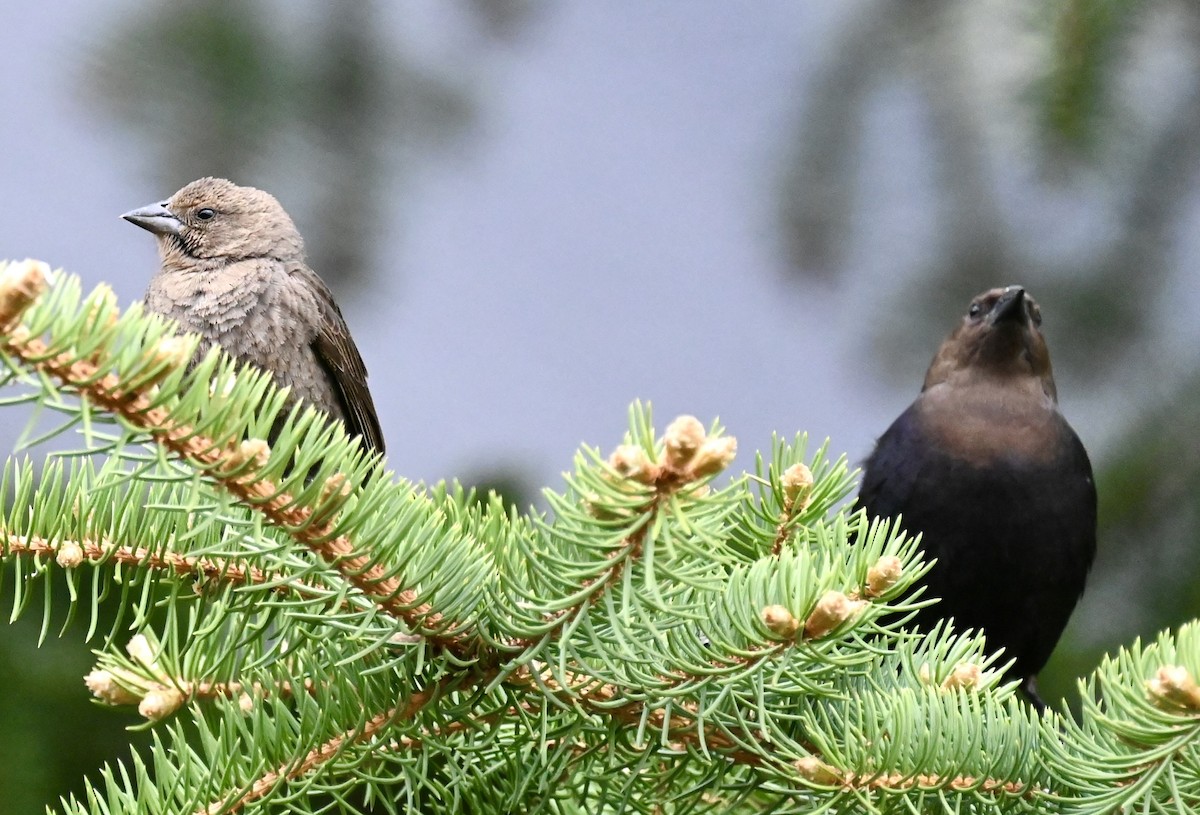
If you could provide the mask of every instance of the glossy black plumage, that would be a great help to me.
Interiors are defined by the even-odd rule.
[[[953,616],[957,629],[983,629],[991,648],[1004,647],[1005,659],[1016,659],[1009,676],[1020,680],[1031,701],[1041,707],[1034,680],[1053,650],[1083,590],[1096,547],[1096,495],[1089,458],[1078,437],[1060,413],[1038,307],[1019,286],[986,292],[975,299],[959,328],[946,339],[930,367],[920,396],[881,436],[866,464],[858,502],[871,516],[902,517],[903,526],[912,533],[920,532],[926,559],[938,559],[925,581],[928,595],[942,601],[919,612],[915,624],[926,630],[938,620]]]

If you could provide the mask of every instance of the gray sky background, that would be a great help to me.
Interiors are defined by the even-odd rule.
[[[636,398],[652,401],[660,427],[680,412],[720,419],[742,444],[737,466],[751,467],[753,450],[768,447],[771,432],[807,430],[858,460],[909,397],[873,384],[859,330],[873,319],[860,305],[853,275],[836,290],[787,278],[778,256],[777,174],[804,100],[796,98],[826,39],[854,4],[774,2],[754,5],[711,4],[699,15],[689,4],[631,4],[616,16],[599,4],[571,3],[546,8],[511,43],[494,46],[479,60],[478,123],[457,149],[421,168],[415,183],[399,191],[391,229],[399,244],[377,247],[384,275],[366,291],[341,293],[340,301],[368,365],[394,468],[405,476],[435,481],[514,463],[541,485],[555,485],[580,441],[611,449],[624,430],[627,405]],[[151,238],[117,218],[120,213],[171,194],[151,183],[150,159],[99,116],[83,96],[83,58],[121,14],[137,13],[136,2],[67,0],[54,4],[19,4],[8,10],[0,58],[0,107],[6,114],[0,138],[0,256],[36,256],[81,275],[88,284],[110,281],[124,302],[138,298],[157,262]],[[453,59],[461,18],[434,4],[406,5],[414,14],[391,13],[398,31],[431,60]],[[906,210],[887,210],[885,201],[876,208],[875,242],[893,240],[902,251]],[[922,372],[909,376],[915,393]]]

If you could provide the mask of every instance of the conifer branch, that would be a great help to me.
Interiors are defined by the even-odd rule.
[[[273,578],[264,570],[230,560],[192,556],[170,551],[157,551],[142,547],[119,545],[107,540],[80,539],[76,540],[64,539],[53,542],[38,536],[26,536],[9,533],[3,545],[3,552],[15,556],[53,556],[57,564],[64,568],[75,568],[85,563],[95,564],[114,563],[168,573],[178,577],[190,577],[203,583],[237,586],[250,586],[268,584]],[[313,587],[301,581],[294,581],[284,584],[270,585],[271,590],[281,594],[295,594],[299,596],[319,596]]]
[[[788,468],[781,476],[780,481],[783,492],[783,505],[771,550],[771,554],[778,555],[791,534],[797,520],[812,502],[814,481],[813,473],[804,463],[798,463]]]
[[[293,538],[319,556],[386,613],[405,622],[415,630],[447,628],[443,616],[366,555],[356,551],[347,536],[336,534],[335,520],[302,505],[270,479],[254,474],[264,463],[269,449],[264,441],[254,439],[225,445],[179,421],[166,409],[156,405],[156,386],[169,374],[184,367],[190,359],[195,341],[167,336],[148,352],[144,372],[125,381],[101,369],[94,356],[87,358],[68,352],[56,352],[26,330],[10,330],[0,343],[0,350],[35,370],[57,380],[97,406],[147,434],[165,448],[207,472],[215,482],[248,507],[263,514],[273,525],[286,530]],[[6,281],[0,283],[0,328],[10,328],[47,285],[44,264],[10,264]],[[465,656],[473,643],[462,634],[429,634],[429,639],[452,652]],[[341,497],[342,482],[335,482],[331,495]]]
[[[626,569],[640,557],[646,536],[655,523],[655,516],[679,492],[703,488],[702,482],[725,469],[736,454],[736,439],[728,436],[709,437],[699,420],[691,416],[682,416],[675,420],[664,432],[662,453],[654,462],[639,445],[621,444],[607,461],[609,479],[624,493],[638,499],[615,510],[604,505],[598,495],[589,505],[589,511],[600,518],[615,515],[641,518],[636,528],[606,555],[610,563],[601,575],[585,580],[577,587],[581,592],[577,602],[558,611],[549,620],[553,625],[535,637],[514,637],[507,641],[509,645],[520,648],[532,648],[542,641],[559,637],[573,619],[584,613],[592,600],[620,581]]]
[[[373,738],[386,727],[395,723],[412,719],[450,684],[449,678],[431,689],[414,693],[404,705],[375,715],[358,727],[350,729],[328,740],[312,750],[298,762],[288,762],[259,778],[246,790],[196,813],[195,815],[214,815],[218,813],[236,813],[265,796],[282,783],[295,780],[318,770],[321,766],[337,756],[350,744],[363,743]]]
[[[846,464],[777,439],[768,465],[715,491],[708,481],[730,463],[737,442],[686,416],[656,435],[648,409],[633,408],[628,439],[608,458],[585,446],[565,493],[547,493],[554,514],[523,516],[476,503],[456,487],[421,488],[369,478],[379,465],[312,412],[280,416],[284,397],[266,378],[211,356],[191,367],[192,343],[133,313],[118,318],[112,291],[100,290],[80,306],[76,281],[65,277],[38,303],[46,271],[33,262],[0,267],[0,348],[8,377],[34,392],[16,397],[69,415],[87,434],[110,414],[124,426],[120,435],[87,435],[87,450],[110,456],[102,466],[53,458],[39,481],[32,462],[5,466],[0,487],[0,563],[14,579],[14,617],[33,604],[25,588],[55,564],[67,571],[73,607],[96,605],[117,585],[119,613],[134,618],[127,659],[106,644],[87,685],[109,704],[135,704],[156,729],[149,763],[136,754],[63,806],[70,813],[239,812],[281,805],[309,813],[348,790],[424,810],[650,811],[691,808],[852,812],[1154,811],[1195,806],[1200,630],[1192,624],[1102,665],[1085,686],[1081,715],[1038,717],[1019,705],[982,640],[941,629],[919,638],[901,631],[904,615],[927,602],[909,594],[925,567],[904,531],[838,505],[854,483]],[[83,565],[95,566],[90,587],[74,576]],[[189,580],[221,591],[188,592]]]

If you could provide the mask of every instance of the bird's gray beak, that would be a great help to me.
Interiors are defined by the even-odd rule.
[[[1025,290],[1019,286],[1010,286],[1005,291],[992,309],[992,324],[1008,321],[1024,322],[1026,318],[1026,310],[1024,306],[1025,296]]]
[[[182,224],[178,217],[168,209],[164,203],[150,205],[125,213],[121,217],[126,220],[157,235],[178,235],[181,229]]]

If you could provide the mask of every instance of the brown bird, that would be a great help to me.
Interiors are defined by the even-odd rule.
[[[941,600],[916,614],[916,626],[928,630],[941,618],[953,618],[958,629],[983,630],[990,649],[1004,648],[1004,659],[1015,659],[1009,673],[1039,710],[1045,706],[1037,693],[1036,675],[1046,663],[1082,593],[1095,552],[1097,501],[1091,466],[1084,447],[1059,410],[1048,349],[1042,334],[1040,308],[1021,286],[993,289],[976,297],[959,327],[946,339],[930,365],[921,394],[879,439],[865,466],[859,501],[870,516],[897,517],[911,534],[921,533],[925,558],[938,560],[925,579],[927,595]]]
[[[255,188],[238,186],[225,179],[202,178],[183,187],[168,200],[128,212],[121,217],[156,235],[162,269],[151,279],[145,295],[146,309],[177,321],[182,329],[203,336],[196,358],[197,362],[216,343],[236,359],[270,372],[278,385],[291,387],[291,398],[304,400],[337,419],[368,448],[383,453],[384,440],[367,383],[367,370],[339,309],[325,283],[306,265],[303,241],[290,217],[272,195]]]

